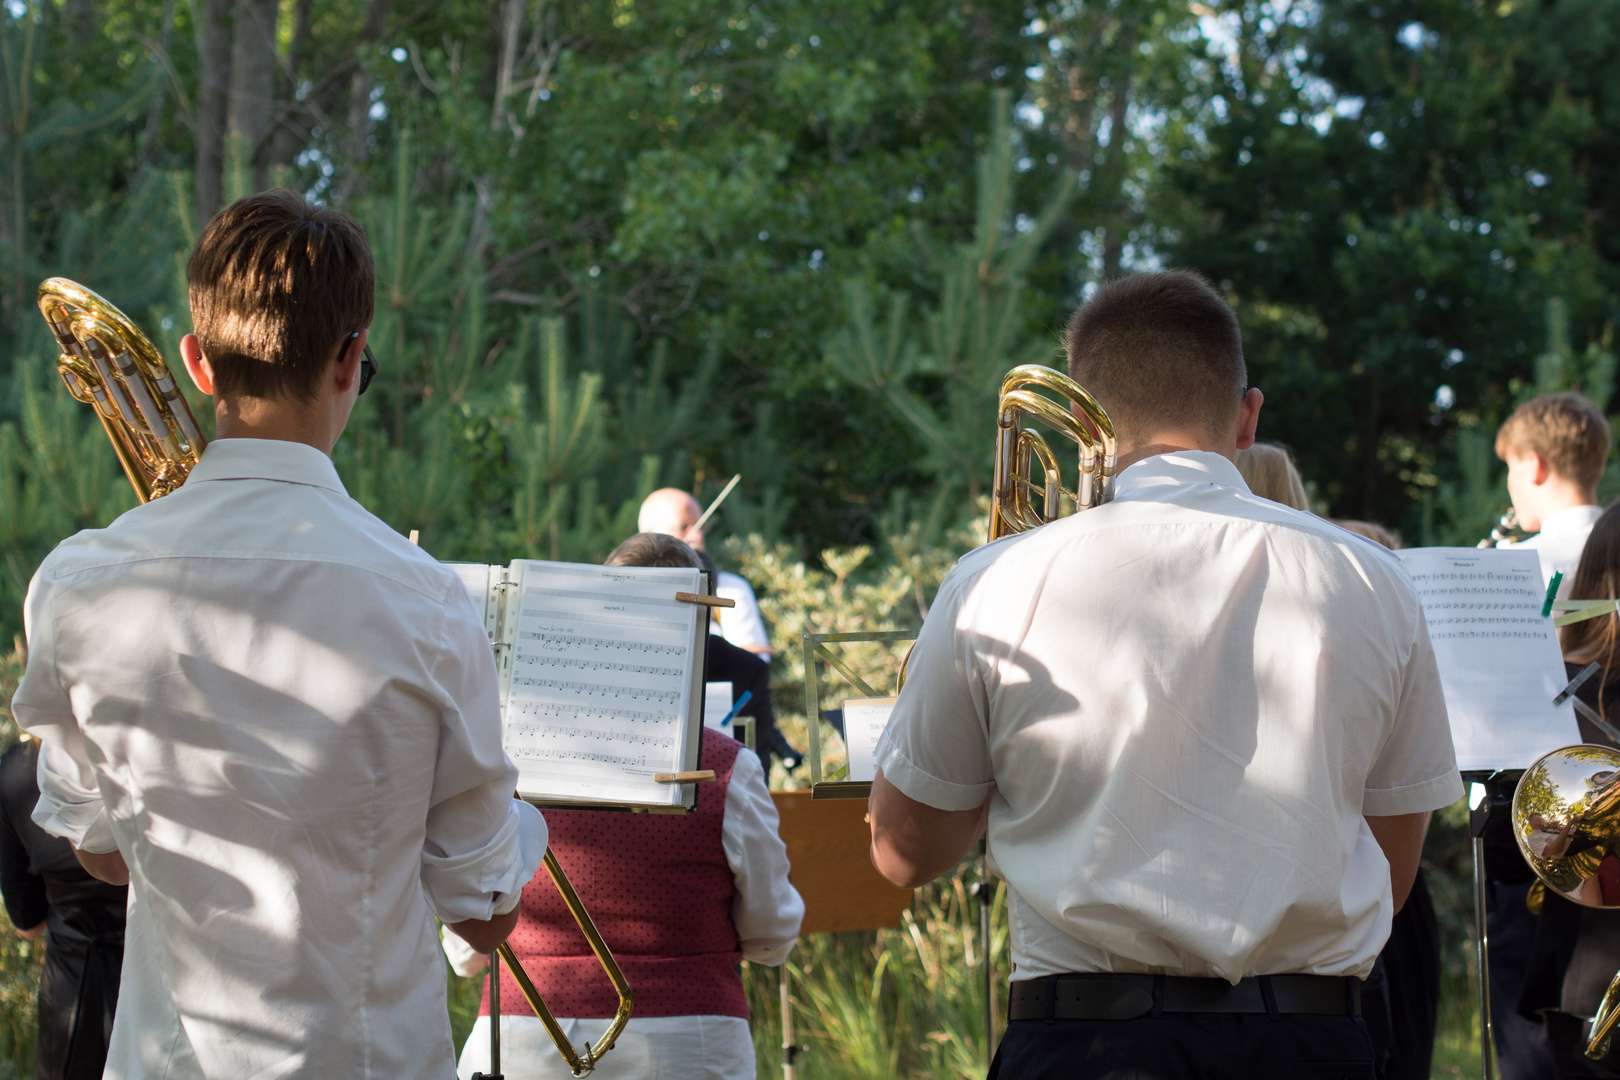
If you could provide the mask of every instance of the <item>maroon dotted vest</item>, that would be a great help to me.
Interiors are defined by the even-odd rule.
[[[705,727],[700,764],[715,771],[717,781],[698,785],[696,809],[684,816],[591,811],[544,811],[551,846],[631,985],[635,1017],[699,1015],[750,1016],[737,966],[742,957],[731,913],[735,883],[721,843],[726,792],[740,743]],[[570,1018],[609,1018],[615,1014],[618,998],[544,868],[522,891],[519,922],[508,941],[554,1016]],[[502,1014],[534,1016],[508,972],[500,980]],[[487,980],[479,1013],[489,1014]]]

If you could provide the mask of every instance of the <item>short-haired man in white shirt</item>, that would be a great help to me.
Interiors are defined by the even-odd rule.
[[[511,931],[521,890],[543,859],[547,833],[537,810],[513,799],[517,771],[502,749],[497,680],[483,624],[458,578],[349,498],[328,456],[374,368],[364,351],[375,295],[372,258],[359,223],[283,190],[240,199],[209,222],[187,268],[195,333],[182,340],[183,360],[201,391],[214,395],[217,435],[180,489],[61,543],[36,572],[27,600],[28,666],[12,704],[19,723],[41,739],[39,825],[71,842],[87,871],[131,890],[122,979],[105,1075],[112,1080],[371,1077],[442,1080],[455,1074],[436,915],[481,952],[495,948]]]
[[[1247,384],[1236,317],[1196,274],[1158,272],[1105,283],[1075,315],[1066,338],[1071,373],[1096,396],[1120,429],[1120,470],[1114,502],[967,554],[943,584],[911,656],[909,677],[880,745],[870,814],[876,867],[895,884],[915,887],[956,865],[988,822],[989,855],[1009,886],[1013,970],[1008,1028],[990,1075],[1023,1080],[1079,1076],[1221,1077],[1374,1076],[1372,1045],[1359,1018],[1359,994],[1414,876],[1429,813],[1462,795],[1441,690],[1421,608],[1406,574],[1386,551],[1313,516],[1250,495],[1231,459],[1253,441],[1263,396]]]

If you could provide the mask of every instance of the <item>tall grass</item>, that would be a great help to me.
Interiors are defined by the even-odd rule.
[[[924,887],[897,929],[812,936],[801,940],[788,961],[796,1042],[809,1048],[797,1061],[800,1080],[894,1080],[901,1077],[983,1076],[986,1058],[978,901],[969,892],[977,872],[967,863],[948,877]],[[751,965],[745,968],[745,983],[754,1017],[754,1036],[760,1077],[781,1077],[781,1024],[778,970]],[[998,884],[992,904],[992,949],[999,997],[1008,967],[1004,885]],[[998,1025],[1004,1008],[997,1002]]]

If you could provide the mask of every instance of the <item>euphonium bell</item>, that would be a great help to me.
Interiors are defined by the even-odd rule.
[[[989,541],[1037,527],[1063,516],[1069,503],[1078,512],[1111,500],[1117,459],[1117,439],[1112,421],[1090,393],[1062,372],[1039,365],[1025,365],[1013,368],[1003,379],[998,404],[998,436],[995,459]],[[1064,489],[1057,455],[1040,432],[1021,426],[1023,416],[1030,415],[1079,444],[1079,478],[1075,490]],[[1038,513],[1029,498],[1032,490],[1040,493],[1043,499]],[[1039,485],[1029,475],[1038,460],[1043,476]],[[1057,400],[1035,392],[1035,388],[1050,390],[1065,400]]]
[[[1516,788],[1512,806],[1512,830],[1522,854],[1548,890],[1582,906],[1611,910],[1620,909],[1620,750],[1582,743],[1547,753],[1526,771]],[[1586,1055],[1596,1060],[1606,1055],[1615,1025],[1620,1019],[1620,977],[1618,973],[1607,989],[1592,1020]]]

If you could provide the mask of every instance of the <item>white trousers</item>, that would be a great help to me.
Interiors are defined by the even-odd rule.
[[[674,1017],[632,1018],[591,1077],[596,1080],[755,1080],[755,1054],[748,1021],[732,1016],[698,1015]],[[501,1017],[501,1073],[509,1080],[573,1080],[573,1076],[540,1020],[531,1016]],[[478,1017],[462,1051],[458,1066],[458,1080],[470,1080],[474,1072],[490,1070],[489,1017]],[[611,1022],[606,1019],[557,1019],[576,1049],[598,1040]]]

